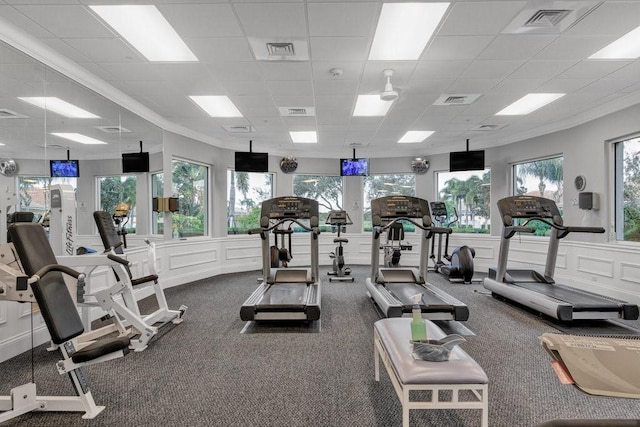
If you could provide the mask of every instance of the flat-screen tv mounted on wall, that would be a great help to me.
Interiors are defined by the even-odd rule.
[[[450,152],[450,172],[475,170],[485,170],[485,151],[483,150]]]
[[[122,165],[123,173],[132,173],[149,172],[149,152],[138,152],[136,153],[122,153]]]
[[[235,152],[235,165],[234,170],[237,172],[251,172],[264,173],[268,172],[268,153],[250,152]]]
[[[50,160],[50,177],[79,177],[79,160]]]
[[[369,176],[369,158],[344,158],[340,160],[340,172],[341,176]]]

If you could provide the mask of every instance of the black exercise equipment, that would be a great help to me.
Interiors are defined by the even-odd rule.
[[[468,306],[426,281],[427,277],[429,250],[429,240],[439,229],[433,226],[427,201],[411,196],[388,196],[371,200],[371,215],[373,227],[371,253],[371,274],[365,282],[368,293],[386,317],[398,317],[411,315],[414,302],[412,298],[421,294],[421,316],[434,320],[450,320],[463,321],[469,318]],[[380,236],[401,221],[409,222],[420,229],[420,268],[380,267]]]
[[[639,316],[639,310],[637,305],[568,286],[557,284],[554,277],[559,241],[571,232],[594,233],[605,233],[605,228],[598,227],[565,226],[557,204],[552,200],[540,197],[521,195],[503,198],[497,203],[503,225],[497,268],[489,268],[489,274],[482,284],[494,294],[501,296],[559,320],[568,321],[579,319],[619,319],[636,320]],[[544,273],[529,269],[507,269],[507,264],[510,240],[516,233],[534,233],[535,229],[527,225],[533,221],[540,222],[551,227]],[[514,219],[524,220],[524,224],[517,225]]]
[[[328,254],[333,261],[333,270],[328,272],[330,282],[337,281],[348,281],[353,282],[354,278],[350,275],[351,269],[345,266],[343,250],[343,244],[348,243],[348,239],[341,237],[341,232],[346,231],[346,225],[350,225],[353,224],[347,212],[343,210],[331,210],[325,223],[331,225],[333,230],[337,230],[337,237],[332,240],[337,245],[334,252]]]
[[[388,226],[386,237],[386,242],[381,247],[384,252],[384,259],[383,264],[385,267],[396,268],[400,267],[400,262],[402,251],[412,250],[412,245],[403,241],[405,238],[404,228],[402,222],[394,222]]]
[[[66,266],[58,264],[43,227],[37,223],[14,223],[8,229],[25,274],[29,277],[25,283],[30,286],[52,340],[61,352],[63,359],[57,362],[56,366],[60,374],[68,374],[77,396],[38,396],[36,392],[36,383],[30,382],[12,389],[10,397],[0,397],[0,423],[33,411],[59,411],[84,412],[83,419],[94,418],[103,410],[104,406],[97,406],[89,389],[89,383],[83,367],[89,365],[121,357],[128,353],[129,337],[104,338],[76,351],[73,339],[84,333],[84,327],[66,283],[63,273],[76,279],[78,288],[84,287],[84,275]]]
[[[456,247],[450,255],[448,254],[449,238],[453,230],[449,227],[458,221],[457,213],[450,222],[444,224],[448,214],[445,202],[431,202],[430,205],[432,218],[433,218],[442,231],[434,232],[438,237],[438,243],[437,258],[435,252],[435,239],[432,240],[430,259],[434,262],[433,271],[440,273],[447,277],[450,282],[454,282],[471,283],[474,272],[474,264],[473,259],[475,255],[475,250],[467,245]],[[445,235],[444,254],[442,252],[442,236]]]
[[[319,227],[318,204],[316,200],[300,197],[279,197],[263,201],[261,209],[260,228],[250,230],[248,234],[259,234],[262,242],[263,277],[260,285],[243,304],[240,311],[240,318],[245,321],[256,321],[297,320],[309,321],[318,320],[320,316],[320,285],[318,263],[318,237],[320,233]],[[311,268],[272,268],[271,249],[269,243],[269,232],[283,225],[294,223],[309,233],[311,252]],[[308,225],[300,221],[308,221]]]
[[[291,227],[291,223],[290,222],[288,228],[276,228],[272,230],[274,237],[274,244],[270,248],[271,267],[274,268],[287,267],[292,258],[292,237],[293,231]],[[280,246],[278,246],[278,236],[281,236],[281,241]],[[288,245],[285,245],[285,236],[288,236]]]

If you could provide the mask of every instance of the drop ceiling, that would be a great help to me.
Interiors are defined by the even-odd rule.
[[[214,145],[235,150],[248,150],[250,139],[256,151],[312,157],[345,157],[356,147],[359,155],[374,157],[428,155],[463,149],[468,138],[472,148],[490,148],[574,126],[640,102],[640,60],[592,60],[587,57],[639,25],[640,1],[452,1],[445,17],[418,61],[367,61],[382,2],[372,1],[176,1],[165,0],[154,3],[200,60],[192,63],[153,63],[146,60],[95,16],[88,5],[120,4],[116,1],[34,0],[0,1],[0,19],[16,27],[23,44],[40,53],[41,59],[51,67],[81,80],[100,95],[59,78],[59,83],[47,84],[47,94],[71,92],[75,101],[87,108],[109,99],[124,106],[99,115],[105,118],[84,127],[121,125],[133,131],[131,135],[118,134],[119,142],[105,152],[131,149],[139,138],[156,138],[158,126]],[[16,71],[10,64],[15,55],[0,55],[0,108],[31,117],[43,114],[12,100],[42,77]],[[385,117],[352,117],[357,95],[380,93],[384,88],[384,69],[393,69],[392,86],[401,94]],[[564,92],[566,96],[526,116],[495,116],[498,111],[530,92]],[[211,118],[188,99],[193,95],[227,95],[244,115],[239,118]],[[256,45],[290,42],[305,56],[296,60],[263,61]],[[28,134],[20,124],[20,132],[10,132],[21,119],[1,119],[0,140],[17,140]],[[317,130],[318,144],[293,144],[288,132]],[[435,131],[427,140],[416,144],[396,143],[409,130]],[[80,147],[90,158],[92,148]],[[308,114],[282,114],[294,110]],[[442,102],[461,98],[466,102]]]

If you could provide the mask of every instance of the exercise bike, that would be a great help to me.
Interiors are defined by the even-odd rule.
[[[384,251],[384,267],[396,268],[400,267],[400,260],[402,251],[412,250],[412,245],[408,243],[401,243],[405,238],[403,226],[401,222],[394,222],[388,229],[386,237],[386,241],[381,247]]]
[[[474,268],[473,259],[475,255],[475,250],[465,245],[455,248],[450,256],[448,253],[449,237],[452,232],[450,226],[458,221],[457,213],[454,208],[455,215],[451,221],[444,226],[446,231],[438,231],[432,232],[438,236],[438,242],[437,259],[435,253],[435,239],[432,238],[430,259],[434,262],[433,271],[440,273],[447,277],[450,282],[472,283]],[[431,216],[440,228],[448,216],[445,203],[443,202],[430,202]],[[442,254],[442,238],[445,234],[444,254]]]
[[[341,232],[346,231],[346,225],[350,225],[353,224],[347,212],[343,210],[331,210],[325,223],[331,225],[333,231],[337,230],[337,237],[332,241],[337,244],[334,252],[328,254],[333,261],[333,270],[328,272],[330,282],[337,281],[347,281],[354,282],[354,277],[350,276],[351,270],[349,267],[345,267],[343,251],[343,244],[348,243],[348,239],[341,237]]]

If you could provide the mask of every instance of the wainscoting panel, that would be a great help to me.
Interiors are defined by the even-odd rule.
[[[583,272],[589,274],[612,278],[614,277],[614,269],[613,260],[604,258],[600,258],[577,255],[577,271]]]
[[[640,265],[636,264],[633,264],[625,262],[620,262],[620,279],[629,282],[636,283],[640,284]]]

